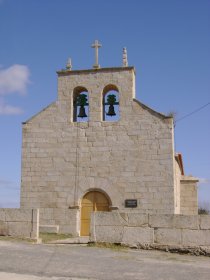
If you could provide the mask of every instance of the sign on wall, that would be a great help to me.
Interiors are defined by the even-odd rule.
[[[137,206],[137,199],[126,199],[125,202],[125,207],[128,208],[136,208]]]

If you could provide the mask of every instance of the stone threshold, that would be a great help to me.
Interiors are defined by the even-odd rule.
[[[47,244],[76,244],[80,245],[78,244],[83,245],[81,244],[85,245],[85,244],[87,245],[90,241],[90,240],[89,236],[85,237],[87,236],[83,237],[77,237],[69,238],[62,240],[57,240],[48,242]]]

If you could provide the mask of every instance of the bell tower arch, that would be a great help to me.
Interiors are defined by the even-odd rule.
[[[103,107],[103,121],[118,121],[120,117],[119,114],[119,92],[118,87],[112,84],[108,84],[110,85],[105,86],[103,90],[103,99],[102,103]]]
[[[88,121],[89,109],[89,103],[88,99],[89,99],[88,91],[85,87],[77,86],[73,91],[73,121],[76,122],[81,122]]]

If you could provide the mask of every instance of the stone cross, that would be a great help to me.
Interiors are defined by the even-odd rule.
[[[123,48],[123,67],[127,67],[128,65],[127,52],[126,48]]]
[[[92,48],[95,48],[95,65],[94,63],[93,68],[100,68],[100,65],[98,63],[98,49],[103,46],[98,42],[100,41],[96,40],[95,40],[94,44],[91,45]]]
[[[73,69],[72,68],[72,65],[71,58],[68,58],[66,65],[66,69],[69,70]]]

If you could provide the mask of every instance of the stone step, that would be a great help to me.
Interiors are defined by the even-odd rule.
[[[90,240],[89,236],[85,237],[87,236],[83,237],[75,237],[62,240],[56,240],[48,243],[53,244],[88,244]]]

